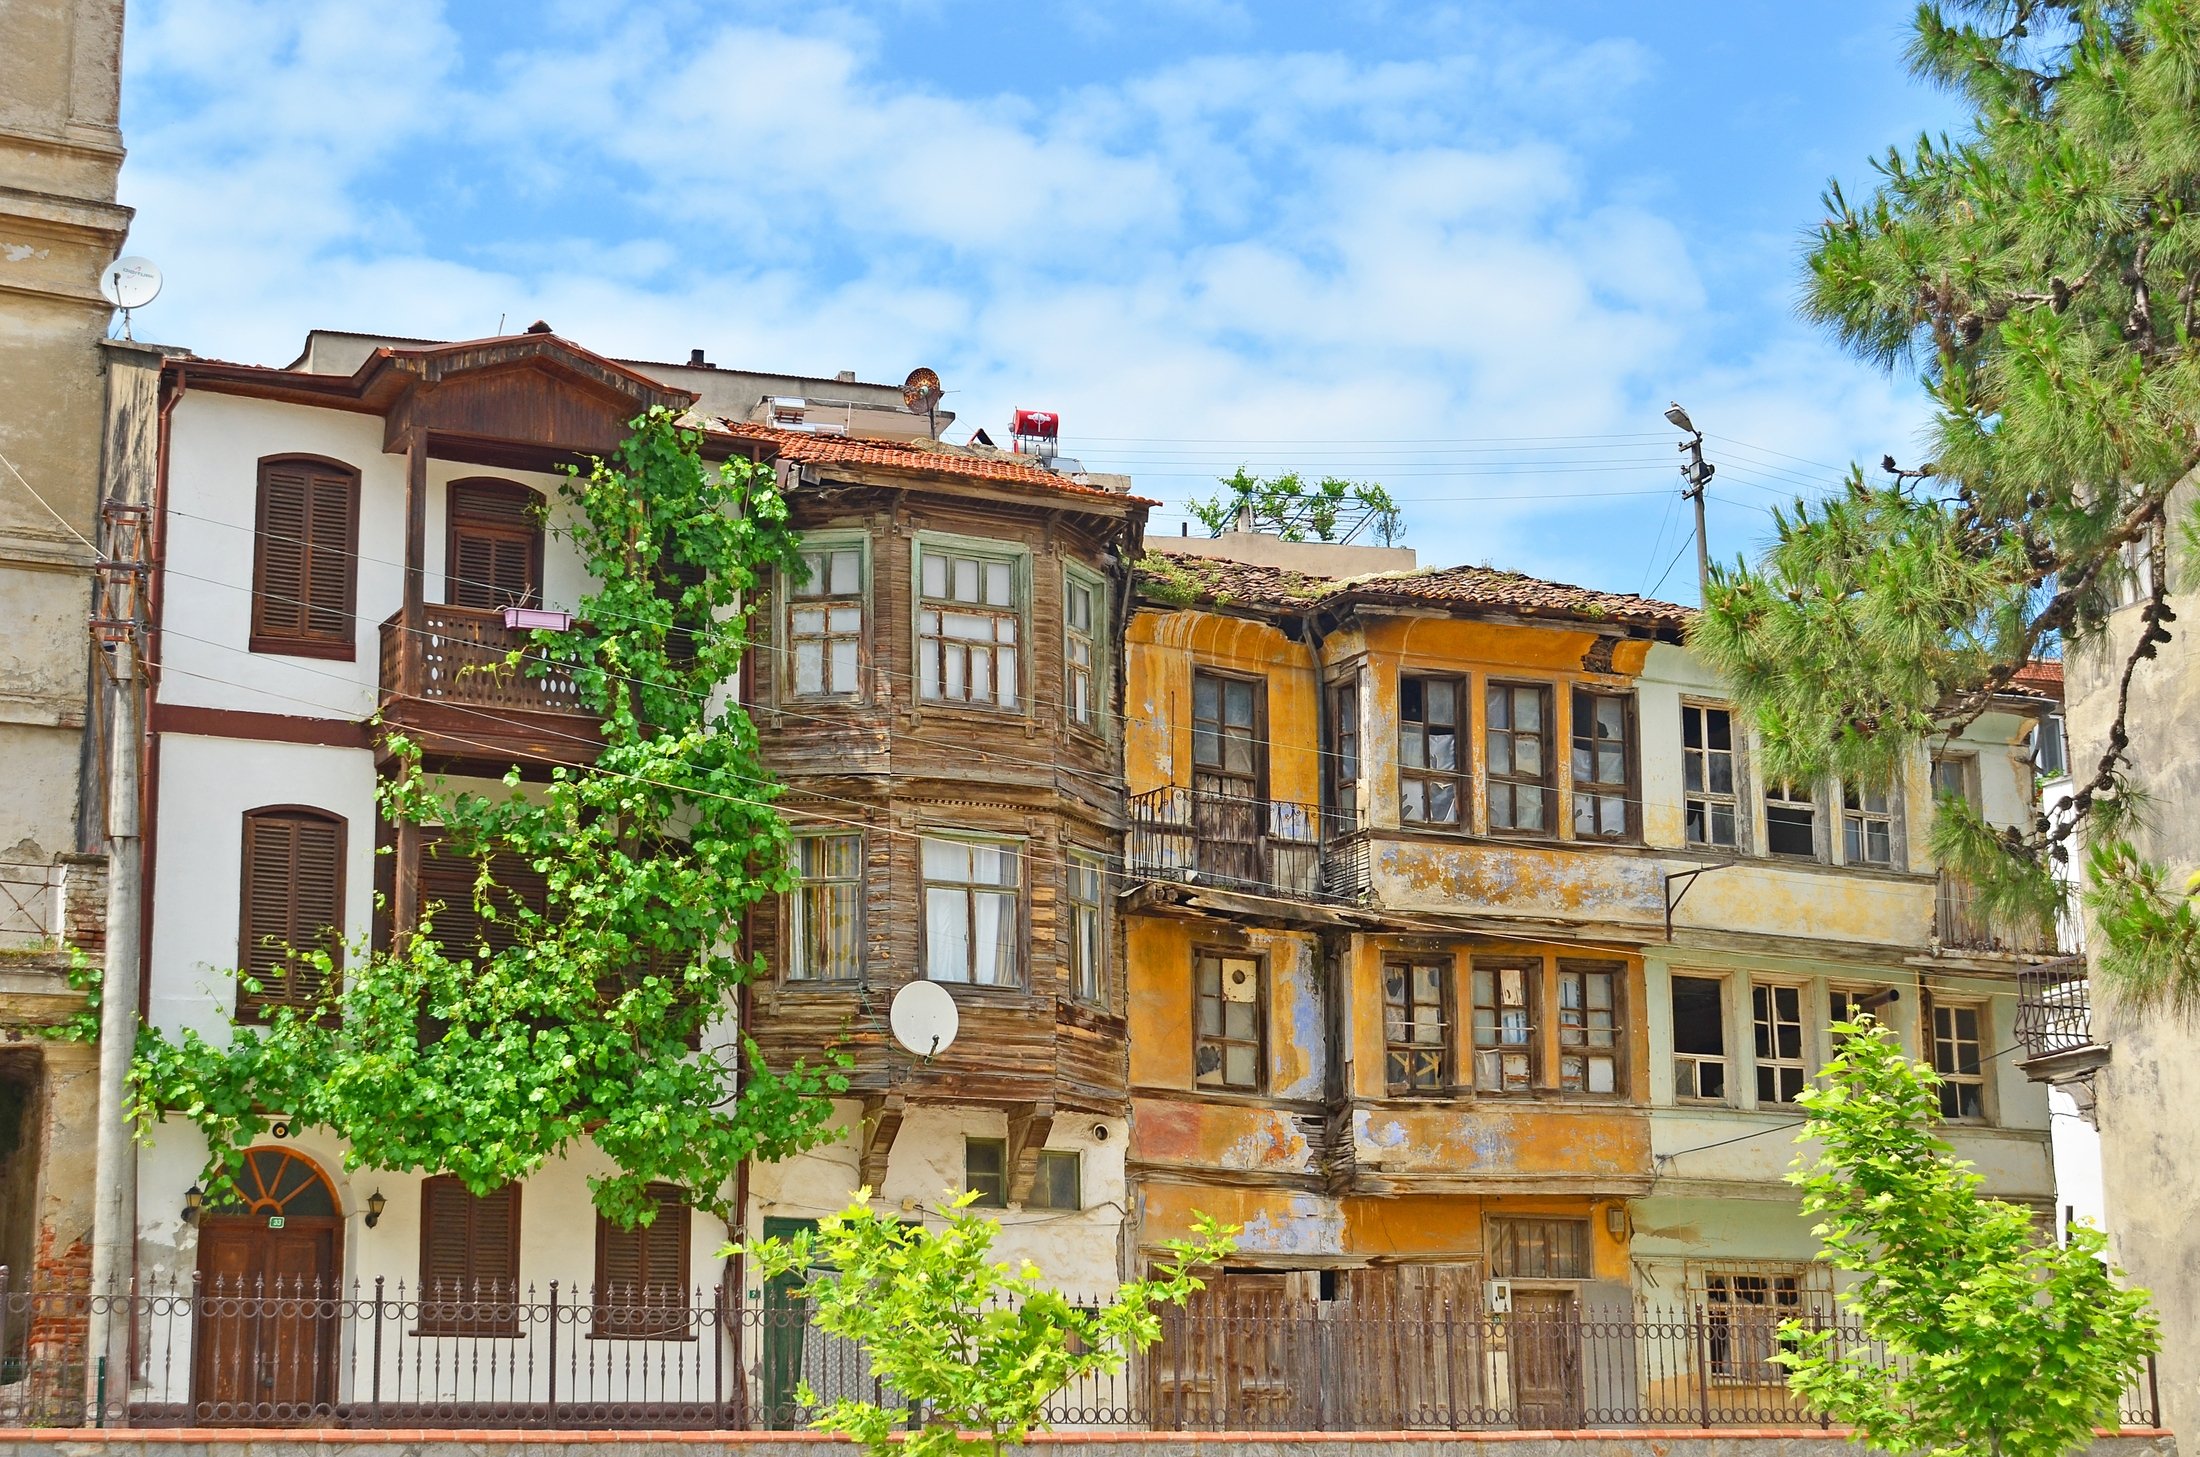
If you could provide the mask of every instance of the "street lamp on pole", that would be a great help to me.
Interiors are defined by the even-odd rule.
[[[1691,437],[1676,447],[1691,458],[1682,468],[1683,477],[1689,483],[1681,494],[1694,503],[1695,537],[1699,568],[1699,605],[1705,604],[1708,598],[1709,558],[1706,531],[1705,489],[1715,473],[1715,466],[1705,460],[1702,447],[1703,433],[1695,427],[1687,411],[1678,402],[1672,402],[1664,412],[1666,420]]]

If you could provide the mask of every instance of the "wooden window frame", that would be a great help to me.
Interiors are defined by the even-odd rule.
[[[694,1341],[696,1336],[691,1287],[692,1207],[678,1186],[654,1182],[646,1187],[658,1204],[657,1221],[646,1229],[621,1230],[597,1212],[591,1339],[620,1340]],[[641,1284],[645,1298],[637,1305],[616,1308],[608,1297],[606,1271],[609,1240],[628,1237],[646,1238],[669,1218],[676,1221],[673,1231],[679,1269],[678,1283],[645,1277]],[[661,1309],[679,1323],[648,1323],[646,1328],[631,1317],[622,1321],[611,1314],[615,1308],[644,1312]],[[660,1305],[647,1300],[647,1291],[654,1285],[676,1290],[677,1303]]]
[[[1327,811],[1331,834],[1352,834],[1361,828],[1363,807],[1361,803],[1362,755],[1361,726],[1359,715],[1361,677],[1357,672],[1324,684],[1329,713],[1330,749],[1323,756],[1323,780],[1328,793]]]
[[[1594,1278],[1593,1233],[1588,1219],[1565,1216],[1533,1215],[1490,1215],[1486,1219],[1485,1240],[1491,1277],[1501,1279],[1578,1281]],[[1532,1227],[1541,1227],[1538,1269],[1521,1269],[1519,1234]],[[1569,1258],[1558,1262],[1560,1270],[1554,1274],[1551,1256],[1555,1251]],[[1560,1243],[1572,1244],[1569,1250],[1556,1250]],[[1550,1238],[1564,1230],[1563,1240]]]
[[[254,954],[258,947],[252,929],[255,912],[253,895],[255,838],[261,823],[285,823],[292,827],[292,867],[296,866],[298,828],[309,824],[333,831],[334,882],[329,896],[338,922],[321,930],[333,932],[328,949],[332,959],[331,977],[341,979],[346,939],[348,824],[343,816],[314,806],[288,804],[256,807],[243,813],[240,823],[240,885],[238,979],[235,995],[235,1013],[239,1021],[261,1022],[278,1007],[287,1006],[309,1011],[311,1002],[267,992],[252,994],[243,985],[247,976],[266,984],[265,978],[254,974]],[[299,914],[294,889],[288,919],[295,924]],[[295,888],[298,880],[294,873],[285,880]],[[292,948],[305,949],[298,940],[291,940]],[[285,973],[286,984],[296,975],[294,971]]]
[[[1729,1261],[1690,1262],[1685,1280],[1703,1321],[1705,1374],[1713,1384],[1731,1387],[1785,1385],[1785,1369],[1771,1361],[1771,1356],[1787,1348],[1778,1335],[1780,1322],[1786,1318],[1809,1319],[1832,1314],[1832,1291],[1828,1267],[1809,1262]],[[1735,1318],[1742,1310],[1762,1310],[1762,1318]],[[1762,1300],[1742,1295],[1743,1290],[1760,1290]],[[1737,1344],[1753,1348],[1736,1355]]]
[[[1012,542],[925,532],[917,534],[911,544],[912,641],[915,653],[912,690],[916,707],[1028,717],[1034,702],[1030,632],[1033,599],[1030,549]],[[929,596],[924,586],[924,565],[928,555],[971,558],[979,562],[1009,565],[1012,603],[1007,607]],[[974,652],[981,648],[991,653],[993,696],[982,699],[969,696],[969,673],[965,671],[962,697],[948,696],[946,656],[950,643]],[[927,611],[975,613],[995,619],[995,638],[986,642],[946,637],[944,631],[928,634],[924,621]],[[1003,648],[1015,665],[1016,683],[1012,702],[1000,702],[998,667]],[[936,694],[924,689],[928,653],[938,652]],[[1013,623],[1012,639],[1004,643],[998,635],[1002,622]],[[948,568],[948,592],[953,593],[953,565]]]
[[[1074,563],[1064,563],[1062,605],[1063,640],[1063,717],[1070,729],[1106,740],[1113,723],[1110,707],[1112,677],[1108,654],[1111,602],[1106,579]],[[1079,590],[1089,593],[1092,621],[1081,631],[1072,622],[1070,604]],[[1081,718],[1076,711],[1079,672],[1083,674],[1087,715]],[[1083,645],[1086,662],[1078,664],[1078,646]]]
[[[1085,1207],[1082,1156],[1079,1151],[1071,1149],[1042,1149],[1037,1151],[1031,1199],[1025,1207],[1063,1212],[1081,1211]],[[1048,1191],[1047,1169],[1050,1164],[1059,1167],[1064,1161],[1072,1165],[1072,1202],[1064,1205],[1042,1197],[1043,1191]]]
[[[1268,1088],[1268,1041],[1269,963],[1266,955],[1237,948],[1202,946],[1193,948],[1191,988],[1193,1049],[1192,1086],[1196,1092],[1228,1093],[1259,1096]],[[1212,1034],[1202,1031],[1201,1004],[1210,998],[1203,985],[1208,964],[1215,969],[1215,989],[1212,998],[1220,1007],[1228,1003],[1221,978],[1225,960],[1249,961],[1254,965],[1254,1036],[1250,1039],[1227,1036],[1227,1011],[1221,1012],[1216,1020],[1223,1030]],[[1228,1051],[1234,1047],[1249,1047],[1253,1053],[1255,1077],[1250,1084],[1227,1081]],[[1204,1081],[1199,1068],[1199,1051],[1208,1045],[1217,1048],[1221,1081]]]
[[[1069,913],[1065,919],[1069,940],[1067,959],[1072,999],[1102,1009],[1108,1006],[1110,961],[1106,907],[1107,868],[1105,857],[1097,852],[1072,848],[1065,857],[1064,894]],[[1080,876],[1089,877],[1093,894],[1089,899],[1081,896]]]
[[[1187,719],[1191,727],[1191,751],[1189,759],[1195,778],[1202,773],[1247,784],[1249,791],[1241,797],[1249,801],[1266,801],[1269,793],[1268,725],[1268,679],[1262,675],[1232,672],[1199,665],[1192,672],[1192,701]],[[1227,751],[1222,751],[1219,764],[1204,764],[1199,761],[1200,726],[1204,721],[1217,724],[1214,741],[1219,748],[1228,740],[1227,686],[1234,682],[1251,686],[1253,711],[1248,738],[1252,765],[1249,774],[1241,775],[1227,768]],[[1198,711],[1199,682],[1204,678],[1217,683],[1219,719],[1203,720]]]
[[[1627,1050],[1630,966],[1626,961],[1560,957],[1554,972],[1552,1019],[1558,1041],[1558,1065],[1554,1091],[1568,1098],[1624,1101],[1631,1098],[1630,1068]],[[1588,976],[1610,977],[1610,1014],[1609,1045],[1600,1049],[1593,1042],[1595,1009],[1588,995]],[[1610,1090],[1600,1091],[1588,1087],[1587,1061],[1608,1055],[1612,1069]],[[1583,999],[1577,1008],[1570,1009],[1564,1004],[1568,977],[1582,977]],[[1580,1087],[1567,1083],[1566,1062],[1570,1055],[1585,1060]],[[1579,1015],[1579,1026],[1569,1026],[1569,1009]]]
[[[1450,955],[1387,954],[1380,960],[1384,1003],[1385,1079],[1387,1091],[1393,1097],[1444,1095],[1455,1085],[1453,1045],[1456,1039],[1456,967]],[[1415,1040],[1410,1034],[1423,1007],[1416,993],[1415,971],[1436,972],[1434,1002],[1436,1041],[1432,1043]],[[1392,972],[1403,972],[1398,984],[1400,996],[1392,996]]]
[[[1729,978],[1724,975],[1677,970],[1668,975],[1667,1013],[1669,1038],[1674,1064],[1674,1103],[1702,1107],[1735,1106],[1735,1041],[1729,997]],[[1715,988],[1721,1051],[1716,1053],[1679,1050],[1678,1022],[1673,1009],[1674,984],[1683,981],[1709,983]],[[1702,1088],[1701,1067],[1707,1063],[1719,1066],[1722,1092],[1716,1096],[1685,1090]],[[1683,1080],[1682,1063],[1690,1064],[1691,1076]]]
[[[1934,996],[1925,1001],[1923,1029],[1928,1062],[1942,1082],[1937,1092],[1942,1121],[1971,1126],[1986,1126],[1994,1122],[1985,1048],[1990,1037],[1989,1004],[1986,998],[1957,998]],[[1941,1013],[1956,1014],[1969,1011],[1974,1019],[1974,1036],[1970,1039],[1974,1060],[1967,1072],[1953,1058],[1943,1059],[1943,1044],[1960,1048],[1963,1039],[1952,1035],[1944,1039],[1941,1030]],[[1949,1113],[1950,1095],[1965,1087],[1975,1088],[1978,1105],[1977,1114]]]
[[[1007,1208],[1010,1173],[1008,1165],[1008,1144],[1005,1138],[979,1137],[966,1136],[964,1140],[964,1172],[962,1187],[964,1192],[975,1192],[978,1196],[971,1205],[977,1208],[1002,1209]],[[981,1172],[973,1168],[972,1153],[981,1150],[989,1152],[997,1162],[997,1170]],[[981,1177],[989,1182],[988,1187],[979,1187]],[[992,1187],[990,1181],[997,1181],[997,1191]]]
[[[1751,1045],[1753,1064],[1752,1090],[1757,1108],[1796,1108],[1801,1093],[1809,1086],[1813,1073],[1811,1062],[1813,1044],[1810,989],[1806,983],[1774,978],[1750,978]],[[1778,1000],[1783,992],[1793,994],[1796,1052],[1792,1055],[1780,1053],[1778,1035],[1782,1021]],[[1783,1074],[1793,1074],[1794,1096],[1781,1097]],[[1774,1095],[1768,1098],[1766,1090],[1769,1072]]]
[[[1439,833],[1470,833],[1474,823],[1472,762],[1474,725],[1471,698],[1471,680],[1462,675],[1434,673],[1401,673],[1398,678],[1397,742],[1398,816],[1400,828]],[[1449,727],[1453,740],[1453,766],[1447,770],[1429,765],[1430,722],[1427,711],[1428,688],[1439,685],[1452,691],[1454,719]],[[1449,784],[1453,797],[1453,813],[1449,819],[1429,818],[1425,807],[1433,801],[1436,788]],[[1420,819],[1407,816],[1408,785],[1419,785],[1424,811]],[[1420,690],[1422,717],[1409,719],[1405,710],[1408,684]],[[1419,731],[1421,765],[1410,764],[1408,746],[1414,732]]]
[[[1471,1058],[1469,1082],[1477,1096],[1506,1098],[1533,1097],[1544,1091],[1544,1050],[1542,1046],[1547,1018],[1544,1003],[1546,967],[1542,957],[1486,956],[1471,957],[1468,975],[1468,1045]],[[1527,1018],[1524,1043],[1504,1040],[1503,973],[1514,969],[1527,978],[1522,1002]],[[1507,1088],[1503,1072],[1503,1057],[1523,1051],[1529,1062],[1526,1082],[1518,1088]],[[1485,1053],[1495,1053],[1499,1059],[1495,1086],[1485,1085],[1482,1061]],[[1485,1004],[1481,995],[1483,973],[1491,974],[1492,1001]],[[1482,1014],[1486,1005],[1490,1011],[1490,1040],[1485,1040]]]
[[[521,1186],[510,1182],[487,1196],[474,1195],[457,1177],[436,1174],[423,1180],[420,1188],[418,1315],[411,1334],[423,1337],[453,1336],[515,1338],[520,1335],[518,1304],[521,1221]],[[430,1203],[438,1192],[455,1191],[470,1202],[470,1223],[476,1224],[487,1211],[481,1207],[501,1198],[505,1202],[506,1244],[510,1265],[508,1272],[484,1276],[471,1268],[478,1255],[474,1238],[466,1239],[469,1288],[446,1300],[431,1288],[432,1249],[437,1233]],[[455,1307],[472,1312],[461,1315],[445,1307]],[[486,1300],[482,1295],[484,1285],[492,1292]]]
[[[1547,681],[1491,679],[1485,680],[1481,735],[1484,749],[1483,798],[1488,833],[1493,836],[1557,839],[1564,833],[1559,821],[1559,769],[1555,749],[1556,737],[1554,684]],[[1490,768],[1494,735],[1503,734],[1507,737],[1507,762],[1517,764],[1517,741],[1531,732],[1539,738],[1540,776],[1525,775],[1514,769],[1500,772]],[[1525,689],[1540,695],[1539,729],[1530,732],[1513,727],[1512,695]],[[1542,795],[1542,825],[1523,828],[1517,824],[1519,795],[1532,790]],[[1499,786],[1505,786],[1513,806],[1513,824],[1499,825],[1496,812]],[[1507,695],[1506,724],[1498,727],[1490,700],[1498,692]]]
[[[1629,692],[1577,683],[1569,695],[1569,795],[1571,802],[1566,831],[1574,840],[1607,843],[1635,843],[1641,840],[1640,736],[1636,694]],[[1584,779],[1576,769],[1586,749],[1590,765],[1596,765],[1599,747],[1605,742],[1595,735],[1599,723],[1595,708],[1601,700],[1613,700],[1621,706],[1621,780]],[[1616,832],[1602,826],[1603,801],[1616,796],[1620,800],[1621,824]],[[1589,805],[1596,827],[1584,831],[1580,820],[1585,803]],[[1582,708],[1586,702],[1590,710],[1588,721],[1589,736],[1585,744]]]
[[[1825,862],[1828,858],[1827,811],[1826,801],[1817,786],[1804,786],[1800,796],[1792,782],[1767,779],[1761,796],[1766,818],[1765,855],[1770,858],[1797,861]],[[1811,815],[1810,830],[1812,848],[1808,854],[1773,849],[1772,813],[1775,803],[1788,807],[1790,812],[1807,805]]]
[[[831,554],[852,550],[857,556],[857,583],[854,593],[808,593],[809,582],[798,588],[790,574],[783,574],[784,587],[775,617],[783,646],[777,678],[781,701],[858,703],[867,701],[872,655],[872,566],[869,535],[861,531],[838,530],[802,533],[797,549],[801,553],[824,553],[829,574]],[[794,624],[795,611],[818,608],[827,614],[824,632],[814,635],[820,643],[821,680],[829,687],[816,693],[800,689],[797,677],[798,636]],[[857,646],[856,686],[848,692],[831,692],[831,644],[851,635],[831,628],[831,612],[852,606],[857,610],[859,626],[853,636]]]
[[[290,453],[259,458],[257,465],[254,544],[248,648],[253,653],[347,661],[357,660],[357,569],[362,472],[350,464],[324,456]],[[269,476],[287,466],[308,468],[305,534],[297,539],[302,613],[297,628],[269,620]],[[321,544],[314,529],[310,476],[317,473],[341,480],[345,487],[340,540],[332,544]],[[327,555],[336,558],[326,569],[339,575],[341,633],[315,633],[309,625],[317,564]]]
[[[1684,844],[1692,849],[1741,853],[1745,850],[1749,817],[1744,810],[1742,743],[1737,732],[1736,716],[1731,704],[1684,698],[1681,704],[1682,726],[1681,736]],[[1722,751],[1710,745],[1711,714],[1722,714],[1727,720],[1728,747]],[[1713,760],[1722,753],[1727,758],[1729,790],[1723,793],[1711,788]],[[1716,811],[1723,806],[1728,813],[1732,839],[1723,845],[1710,835]],[[1691,714],[1695,716],[1701,743],[1693,748],[1687,742]],[[1695,835],[1691,808],[1700,804],[1704,837]],[[1688,780],[1690,766],[1694,764],[1701,787],[1690,790]]]
[[[469,532],[509,540],[524,540],[529,552],[528,573],[531,586],[525,601],[509,605],[539,608],[544,596],[544,545],[547,526],[541,515],[547,501],[541,492],[525,484],[498,477],[467,477],[450,480],[445,486],[445,524],[444,603],[487,611],[503,605],[464,601],[464,588],[484,585],[459,578],[458,565],[461,535]],[[460,509],[461,492],[488,488],[498,495],[527,498],[527,508],[533,515],[533,527],[524,530],[501,518],[467,514]]]
[[[1860,868],[1898,871],[1904,869],[1906,857],[1901,824],[1903,805],[1898,785],[1891,784],[1882,789],[1843,782],[1839,800],[1841,864]],[[1884,822],[1887,850],[1887,859],[1855,858],[1849,854],[1849,841],[1852,822],[1857,828],[1861,843],[1868,848],[1870,827],[1875,822]],[[1868,795],[1883,795],[1884,809],[1870,809]]]
[[[919,916],[919,963],[922,976],[944,986],[956,986],[1000,993],[1027,990],[1031,971],[1027,945],[1028,921],[1026,890],[1029,879],[1025,839],[955,830],[926,829],[919,832],[918,856]],[[924,868],[922,859],[927,841],[967,845],[980,845],[1008,851],[1013,857],[1016,881],[1009,887],[974,881],[935,881]],[[930,898],[934,887],[962,889],[970,937],[965,971],[971,974],[958,978],[939,978],[932,975]],[[1014,920],[1009,943],[1014,960],[1009,979],[986,982],[976,981],[976,897],[980,894],[998,894],[1008,891]]]
[[[861,980],[865,967],[865,926],[867,897],[864,893],[868,845],[863,831],[834,830],[794,834],[792,838],[798,883],[783,901],[787,923],[783,940],[782,983],[806,987],[844,985]],[[854,908],[850,923],[850,969],[841,976],[802,974],[798,969],[798,948],[805,942],[807,929],[816,924],[815,891],[822,887],[852,887]],[[854,841],[854,873],[849,876],[811,877],[801,862],[805,843],[830,840]]]

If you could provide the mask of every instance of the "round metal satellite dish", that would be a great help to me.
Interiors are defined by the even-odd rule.
[[[907,1050],[919,1056],[928,1058],[953,1045],[959,1026],[959,1013],[953,998],[940,984],[920,979],[906,984],[894,995],[889,1014],[889,1025],[895,1040]]]
[[[944,392],[940,377],[933,369],[919,366],[906,377],[902,392],[905,405],[912,410],[928,410],[934,406]]]
[[[103,271],[100,284],[103,295],[118,308],[132,310],[148,305],[160,292],[163,281],[161,270],[150,259],[130,254],[117,259]]]

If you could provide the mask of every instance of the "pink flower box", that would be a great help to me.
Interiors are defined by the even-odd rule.
[[[504,624],[508,630],[546,629],[556,631],[568,630],[572,624],[572,616],[568,612],[506,605],[502,610]]]

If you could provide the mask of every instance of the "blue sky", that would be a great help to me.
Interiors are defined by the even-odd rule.
[[[1342,0],[1306,5],[1203,0],[830,4],[437,0],[132,0],[126,42],[124,201],[139,209],[130,247],[161,262],[169,282],[138,333],[223,358],[286,363],[310,326],[467,338],[543,319],[605,353],[676,360],[698,346],[722,364],[897,381],[918,363],[944,375],[959,437],[1022,404],[1061,412],[1067,451],[1165,501],[1150,530],[1178,531],[1183,502],[1241,463],[1381,481],[1400,499],[1423,563],[1486,562],[1618,590],[1694,597],[1665,402],[1678,397],[1713,438],[1712,547],[1722,558],[1761,546],[1779,500],[1826,487],[1850,459],[1908,454],[1924,415],[1916,385],[1847,361],[1793,317],[1801,241],[1829,175],[1864,187],[1872,154],[1957,116],[1903,72],[1906,0],[1831,5],[1570,3],[1542,8]]]

